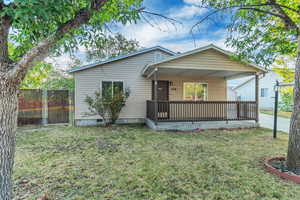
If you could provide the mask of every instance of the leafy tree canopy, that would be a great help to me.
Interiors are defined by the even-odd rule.
[[[95,43],[90,46],[87,46],[87,56],[88,60],[101,60],[126,54],[133,52],[139,49],[140,47],[138,41],[134,40],[129,40],[119,33],[115,35],[108,35],[104,33],[103,32],[103,36],[99,38],[98,39]]]
[[[47,63],[42,62],[38,62],[40,63],[37,63],[32,67],[29,69],[25,78],[22,82],[21,85],[21,89],[41,89],[45,86],[44,85],[49,77],[49,71],[50,73],[53,69],[52,65]]]
[[[218,13],[222,13],[231,18],[228,28],[230,34],[227,40],[227,44],[236,49],[240,59],[246,59],[268,67],[278,55],[288,55],[295,56],[298,45],[297,40],[298,30],[297,25],[300,19],[299,8],[300,0],[217,0],[199,0],[198,6],[210,9],[210,13],[200,20],[194,27],[194,28],[205,21],[214,17]]]
[[[288,66],[288,58],[279,57],[281,58],[279,58],[275,60],[276,66],[273,67],[273,69],[276,73],[282,77],[284,82],[291,83],[293,83],[295,79],[295,71]]]
[[[74,91],[75,87],[75,82],[73,77],[69,76],[58,70],[54,70],[50,72],[48,77],[46,81],[44,82],[42,87],[43,89],[54,90],[67,89],[71,91]]]
[[[101,37],[101,30],[103,30],[106,23],[109,23],[113,20],[125,24],[128,22],[139,20],[140,5],[142,0],[108,0],[101,8],[101,12],[91,10],[92,12],[88,25],[84,25],[63,35],[56,34],[61,29],[62,25],[72,21],[78,13],[90,15],[90,10],[88,9],[99,5],[90,0],[46,0],[15,0],[11,1],[0,1],[0,16],[8,16],[12,20],[11,24],[10,41],[17,46],[14,54],[10,54],[10,58],[20,57],[35,46],[36,46],[38,42],[52,35],[55,37],[64,37],[64,40],[60,40],[55,47],[55,49],[60,49],[60,51],[74,51],[81,45],[93,43],[97,36]]]

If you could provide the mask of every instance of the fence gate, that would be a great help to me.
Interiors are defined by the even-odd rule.
[[[48,101],[48,122],[49,124],[60,123],[68,123],[69,121],[69,108],[70,110],[69,101],[69,91],[67,90],[49,90],[47,95]]]
[[[42,122],[42,90],[22,90],[20,91],[19,100],[19,106],[18,123],[19,125],[34,124],[41,124]]]

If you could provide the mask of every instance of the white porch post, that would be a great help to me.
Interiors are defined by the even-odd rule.
[[[255,94],[256,108],[255,113],[256,111],[256,120],[255,120],[257,124],[259,121],[259,76],[257,73],[255,76]]]
[[[155,68],[154,75],[154,105],[155,119],[155,123],[157,126],[158,116],[158,97],[157,93],[158,93],[158,68]]]

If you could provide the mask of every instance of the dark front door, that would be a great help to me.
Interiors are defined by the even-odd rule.
[[[168,101],[169,99],[169,81],[158,81],[158,88],[157,95],[158,101]],[[152,100],[156,100],[154,98],[154,93],[155,89],[154,84],[154,80],[152,83]]]
[[[167,101],[165,102],[159,102],[158,105],[158,119],[164,119],[169,118],[169,102],[168,104],[169,98],[169,81],[158,81],[157,93],[157,97],[158,101]],[[152,83],[152,99],[155,100],[154,97],[154,93],[155,89],[154,84],[154,80]]]

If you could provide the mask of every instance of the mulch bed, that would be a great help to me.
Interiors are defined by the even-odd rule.
[[[266,169],[269,173],[274,174],[286,180],[289,180],[295,183],[300,184],[300,171],[294,170],[295,171],[290,171],[287,169],[286,162],[286,158],[284,157],[275,157],[273,158],[269,158],[265,159],[264,165]]]

